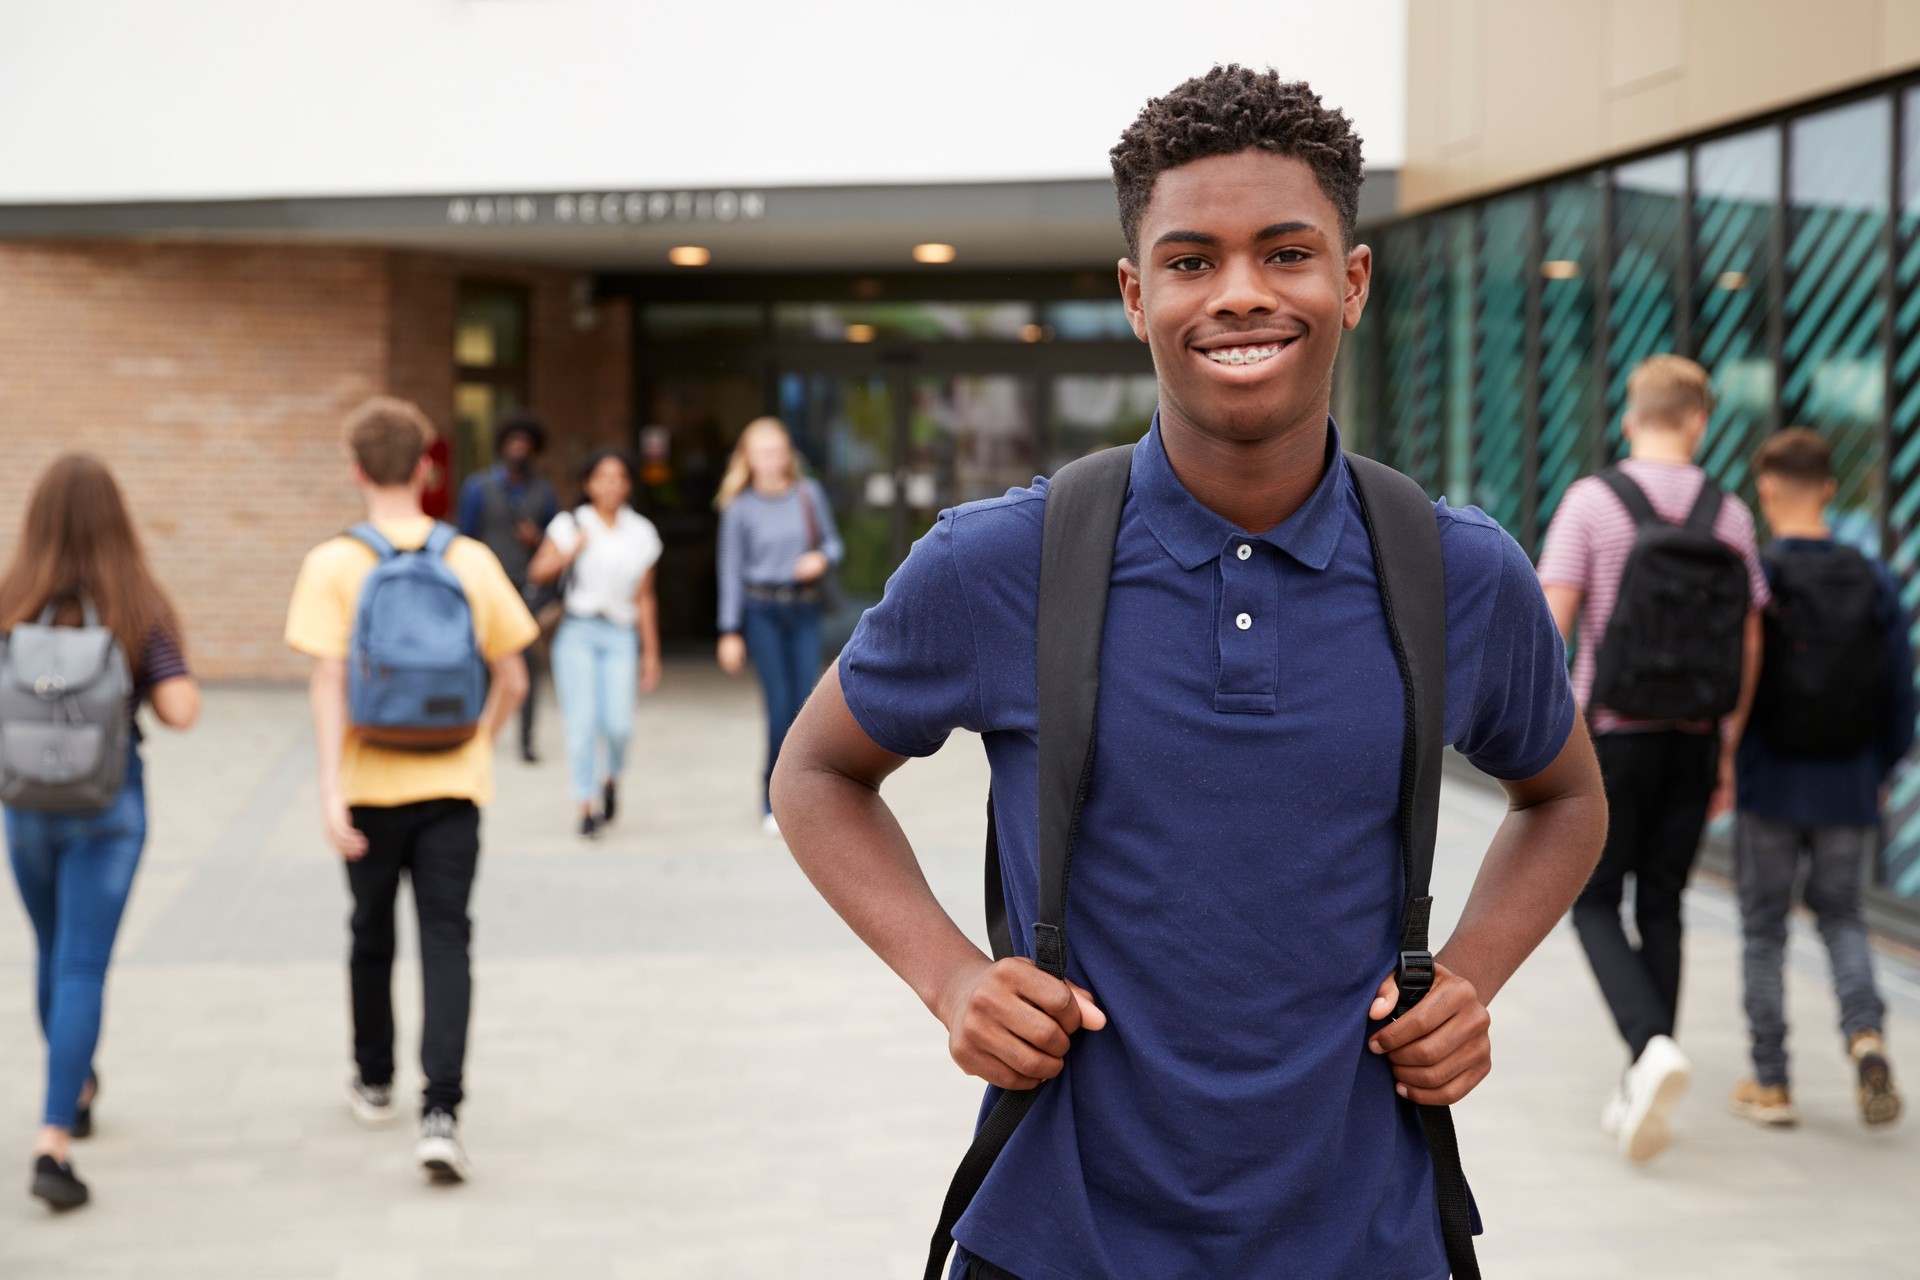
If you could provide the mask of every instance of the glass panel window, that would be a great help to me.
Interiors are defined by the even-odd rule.
[[[1880,427],[1886,384],[1886,355],[1882,341],[1883,285],[1888,267],[1883,238],[1889,213],[1892,112],[1889,99],[1876,98],[1806,117],[1791,123],[1782,407],[1788,424],[1814,427],[1830,440],[1839,493],[1830,516],[1840,537],[1876,547],[1880,504]]]
[[[846,548],[840,575],[851,605],[863,609],[878,600],[893,566],[893,531],[896,485],[894,458],[894,382],[883,375],[848,376],[785,374],[779,380],[780,413],[805,455],[821,467],[821,481],[827,492]]]
[[[451,444],[452,466],[457,478],[492,465],[492,438],[495,425],[503,415],[526,404],[528,396],[528,294],[522,286],[468,280],[459,286],[455,316],[453,357],[455,369],[454,426]]]
[[[1477,327],[1478,345],[1472,360],[1472,436],[1474,443],[1472,502],[1511,530],[1521,531],[1524,519],[1526,408],[1527,317],[1534,200],[1528,193],[1491,201],[1481,207],[1471,248],[1477,262],[1477,282],[1459,281],[1458,294],[1471,297],[1471,304],[1448,309],[1449,328],[1457,335],[1450,345],[1471,351]],[[1457,278],[1472,268],[1463,260],[1452,271]],[[1461,491],[1450,486],[1450,492],[1457,500]]]
[[[641,329],[646,337],[657,340],[675,340],[713,338],[756,338],[762,336],[766,322],[766,309],[757,303],[670,303],[648,305],[641,313]]]
[[[1031,482],[1036,472],[1037,430],[1032,379],[1007,374],[950,377],[920,377],[913,380],[904,486],[909,518],[909,536],[916,538],[930,526],[941,509],[981,498],[994,497]]]
[[[1698,360],[1712,375],[1716,406],[1700,461],[1723,485],[1743,492],[1751,500],[1750,459],[1772,423],[1776,390],[1774,368],[1768,342],[1771,254],[1780,188],[1780,134],[1778,128],[1766,128],[1700,145],[1695,154],[1694,237],[1695,346]]]
[[[1053,378],[1050,387],[1052,420],[1046,469],[1048,475],[1070,461],[1104,447],[1135,442],[1146,434],[1158,405],[1158,382],[1152,374],[1128,375],[1063,375]]]
[[[1436,452],[1428,436],[1439,419],[1430,410],[1420,376],[1421,299],[1422,223],[1405,223],[1384,231],[1379,238],[1375,284],[1381,316],[1386,380],[1382,433],[1375,456],[1435,489],[1435,477],[1421,474],[1422,459]]]
[[[774,313],[776,335],[780,338],[859,343],[885,339],[932,341],[1032,341],[1036,322],[1034,306],[1024,302],[906,303],[821,303],[777,303]]]
[[[1624,407],[1627,379],[1635,367],[1648,356],[1676,350],[1682,267],[1683,217],[1687,182],[1685,154],[1676,150],[1614,169],[1611,175],[1613,214],[1613,260],[1609,268],[1610,300],[1607,363],[1607,438],[1612,456],[1625,453],[1619,422]]]
[[[1123,304],[1116,298],[1102,301],[1071,301],[1048,303],[1045,308],[1045,323],[1052,331],[1055,338],[1065,341],[1131,341],[1136,339]]]
[[[1538,440],[1535,485],[1534,528],[1538,542],[1568,487],[1590,468],[1602,415],[1595,347],[1595,329],[1599,231],[1605,192],[1598,176],[1559,183],[1545,190],[1543,201],[1539,302]]]

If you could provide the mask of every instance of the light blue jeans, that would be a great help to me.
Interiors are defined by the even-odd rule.
[[[572,799],[583,805],[596,800],[605,781],[619,777],[632,733],[637,689],[639,646],[636,628],[599,618],[569,616],[562,622],[553,641],[551,657],[556,691],[565,727]]]
[[[6,809],[5,827],[12,870],[37,940],[37,1010],[47,1045],[47,1081],[43,1123],[71,1130],[80,1093],[90,1075],[101,1026],[105,977],[117,932],[143,848],[147,824],[142,764],[137,753],[130,761],[126,785],[111,807],[95,814]]]

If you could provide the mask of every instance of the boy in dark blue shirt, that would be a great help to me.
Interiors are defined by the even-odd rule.
[[[1366,302],[1372,255],[1354,236],[1362,164],[1358,137],[1304,85],[1232,65],[1151,101],[1111,154],[1127,255],[1118,265],[1121,296],[1159,377],[1159,411],[1132,456],[1109,582],[1091,763],[1074,848],[1066,982],[1031,962],[1038,893],[1036,607],[1046,482],[944,513],[902,566],[801,715],[774,776],[774,808],[796,858],[826,899],[944,1022],[955,1062],[1003,1091],[1042,1088],[957,1225],[955,1276],[1044,1280],[1304,1276],[1322,1280],[1438,1280],[1448,1274],[1429,1154],[1413,1105],[1456,1103],[1490,1071],[1487,1003],[1572,902],[1596,862],[1606,826],[1601,781],[1569,688],[1562,644],[1526,555],[1488,516],[1435,503],[1446,593],[1445,739],[1505,785],[1512,804],[1424,1000],[1390,1024],[1403,889],[1398,819],[1405,701],[1358,495],[1328,409],[1333,358]],[[981,953],[935,900],[879,785],[909,757],[932,754],[956,727],[982,734],[992,770],[994,815],[1009,933],[1023,954],[996,962]]]
[[[1772,591],[1759,696],[1738,753],[1735,871],[1744,931],[1744,981],[1755,1077],[1738,1082],[1731,1102],[1735,1112],[1765,1125],[1795,1124],[1789,1085],[1782,967],[1793,895],[1803,856],[1810,863],[1803,893],[1829,951],[1843,1037],[1857,1075],[1857,1100],[1868,1125],[1890,1125],[1901,1111],[1881,1037],[1884,1005],[1877,991],[1861,904],[1861,881],[1878,841],[1882,785],[1913,743],[1915,708],[1910,630],[1895,578],[1885,565],[1833,540],[1823,514],[1836,493],[1827,441],[1808,428],[1791,428],[1771,436],[1754,460],[1760,508],[1773,537],[1763,561]]]

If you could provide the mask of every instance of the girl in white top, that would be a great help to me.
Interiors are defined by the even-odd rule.
[[[664,546],[654,525],[627,505],[635,486],[634,468],[623,454],[605,449],[592,456],[582,474],[586,501],[574,511],[560,513],[551,523],[529,569],[530,578],[540,583],[563,579],[564,618],[551,646],[554,678],[566,731],[572,797],[581,811],[581,835],[590,838],[615,817],[618,781],[632,732],[636,681],[641,694],[655,691],[661,675],[654,574]]]

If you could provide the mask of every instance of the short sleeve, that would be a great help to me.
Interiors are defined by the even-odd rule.
[[[881,748],[902,756],[927,756],[938,750],[956,727],[979,731],[984,727],[978,659],[968,601],[955,560],[953,513],[948,512],[913,547],[907,559],[888,582],[882,601],[865,613],[840,657],[839,672],[844,698],[860,727]]]
[[[660,561],[664,552],[664,545],[657,528],[652,521],[643,516],[635,516],[639,523],[640,537],[636,540],[641,550],[640,559],[643,573],[652,568]]]
[[[1451,532],[1447,568],[1449,603],[1449,659],[1448,722],[1450,740],[1475,767],[1499,779],[1514,780],[1534,776],[1555,760],[1573,731],[1576,711],[1562,639],[1552,617],[1539,579],[1520,545],[1489,520],[1482,526],[1458,526]]]
[[[312,549],[304,560],[292,592],[284,638],[290,648],[316,658],[347,658],[351,643],[356,588],[344,550],[335,540]]]
[[[150,632],[141,654],[139,666],[140,683],[149,689],[170,680],[190,677],[191,670],[175,633],[167,627],[154,627]]]
[[[581,536],[578,524],[571,512],[559,512],[549,522],[545,531],[546,536],[563,555],[571,552]]]
[[[477,542],[467,541],[468,552],[459,576],[468,592],[482,654],[490,662],[524,651],[539,637],[539,627],[527,607],[519,589],[515,587],[492,552]]]
[[[1591,488],[1583,481],[1569,488],[1549,525],[1538,567],[1538,579],[1542,584],[1588,591],[1592,585],[1593,550]]]
[[[1748,571],[1751,609],[1764,609],[1771,602],[1771,593],[1758,552],[1755,522],[1749,508],[1739,498],[1729,495],[1716,522],[1715,534],[1718,538],[1736,549]]]

